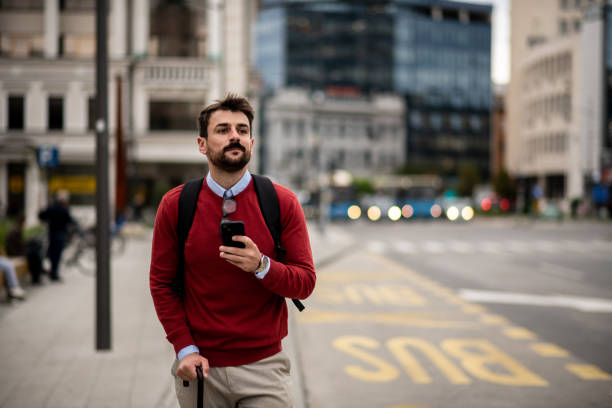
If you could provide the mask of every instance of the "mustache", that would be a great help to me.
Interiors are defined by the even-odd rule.
[[[224,148],[224,152],[225,152],[231,149],[236,148],[240,149],[241,151],[245,152],[245,148],[239,142],[235,142],[230,144]]]

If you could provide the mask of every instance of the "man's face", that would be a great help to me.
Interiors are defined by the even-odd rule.
[[[214,166],[222,170],[230,173],[242,170],[248,163],[250,159],[254,141],[251,137],[251,131],[247,116],[241,112],[235,112],[224,110],[217,110],[211,114],[207,129],[207,138],[198,137],[198,143],[200,152],[208,157],[210,165]]]

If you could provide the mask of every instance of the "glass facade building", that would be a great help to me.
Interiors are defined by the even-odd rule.
[[[405,96],[406,104],[406,156],[411,164],[423,164],[429,168],[439,166],[453,172],[461,162],[469,161],[476,164],[486,175],[489,161],[489,126],[491,103],[491,6],[436,0],[364,0],[360,1],[326,0],[263,0],[255,29],[255,65],[268,88],[295,87],[346,94],[368,95],[374,92],[394,92]]]

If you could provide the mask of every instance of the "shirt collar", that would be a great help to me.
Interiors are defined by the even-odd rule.
[[[241,179],[229,189],[233,196],[236,196],[240,193],[246,189],[250,182],[252,177],[249,171],[247,169],[245,173]],[[223,197],[226,190],[215,181],[213,179],[209,171],[206,180],[207,184],[212,191],[218,196]]]

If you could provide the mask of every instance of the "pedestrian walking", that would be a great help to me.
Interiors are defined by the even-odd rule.
[[[51,263],[50,278],[53,281],[60,281],[59,268],[62,253],[66,243],[69,225],[77,225],[72,217],[69,210],[69,193],[65,190],[59,190],[56,195],[56,200],[50,205],[39,213],[39,219],[48,224],[48,238],[49,238],[47,255]]]
[[[184,387],[183,382],[197,379],[196,367],[202,368],[204,379],[204,407],[226,407],[247,406],[275,408],[292,406],[289,359],[282,349],[281,341],[288,333],[286,297],[304,299],[313,291],[316,278],[304,215],[296,196],[289,189],[277,184],[273,184],[280,210],[280,243],[285,251],[280,251],[262,213],[254,176],[247,170],[254,144],[251,129],[254,111],[246,98],[230,95],[205,108],[199,115],[198,150],[208,158],[209,172],[200,184],[192,225],[181,253],[177,230],[180,202],[184,184],[165,193],[158,208],[154,229],[150,275],[150,289],[158,317],[177,355],[171,371],[175,378],[176,394],[181,407],[195,407],[198,387],[192,385]],[[180,275],[183,280],[182,294],[173,289]],[[232,237],[222,236],[222,231],[240,231]]]

